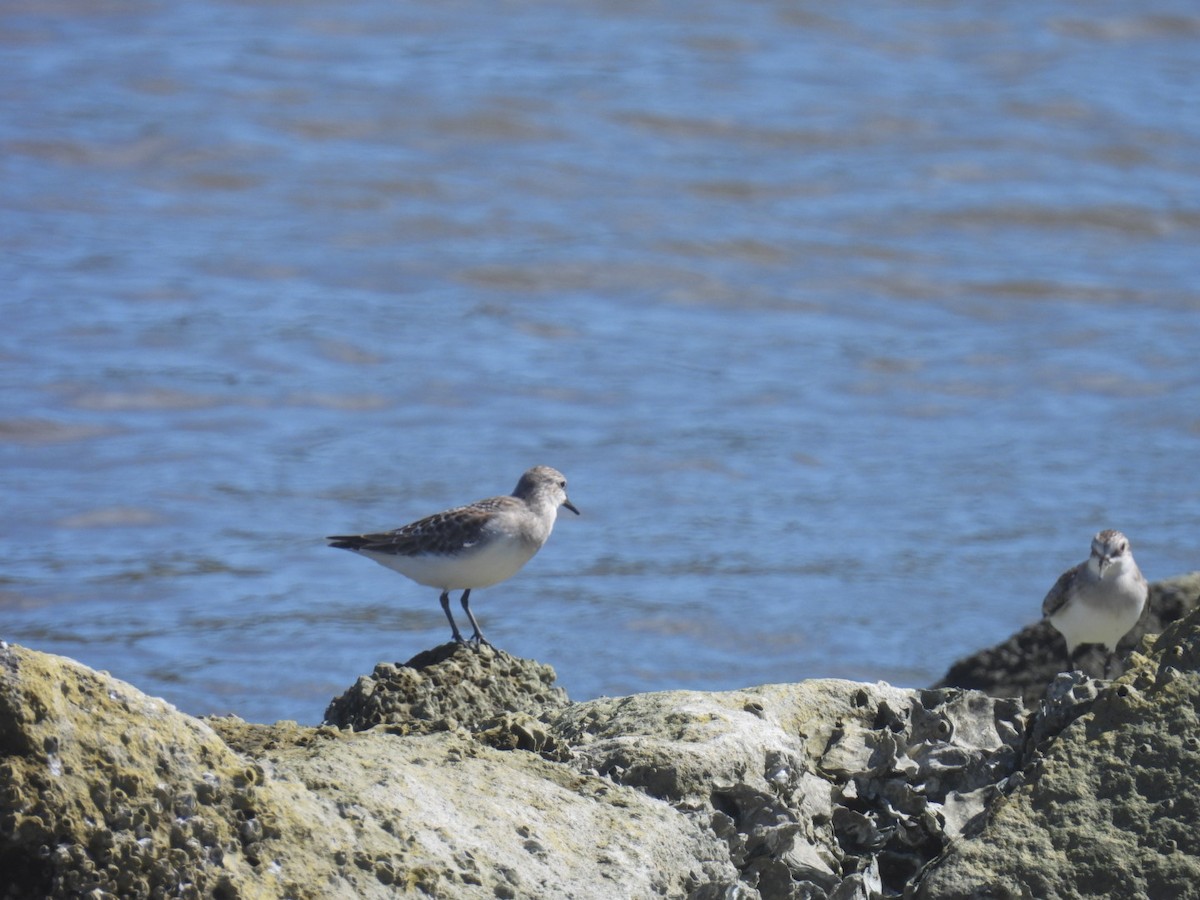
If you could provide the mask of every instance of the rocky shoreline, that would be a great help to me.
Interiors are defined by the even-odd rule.
[[[192,718],[129,685],[65,658],[0,644],[0,898],[460,898],[751,898],[1188,897],[1200,893],[1200,776],[1200,574],[1154,585],[1146,632],[1119,679],[1104,683],[1078,673],[1055,676],[1058,647],[1037,625],[952,667],[938,687],[922,690],[826,679],[716,693],[676,691],[571,703],[547,666],[484,648],[438,647],[402,665],[382,664],[331,703],[322,727]]]

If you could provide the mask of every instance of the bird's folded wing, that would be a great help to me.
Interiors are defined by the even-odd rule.
[[[1079,572],[1079,566],[1065,571],[1059,578],[1044,598],[1042,605],[1043,617],[1051,616],[1060,610],[1066,603],[1072,593],[1072,589]]]

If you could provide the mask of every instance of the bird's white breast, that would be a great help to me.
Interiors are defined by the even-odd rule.
[[[1133,572],[1122,572],[1116,578],[1084,584],[1051,619],[1053,625],[1063,635],[1071,649],[1080,644],[1100,643],[1113,650],[1122,637],[1137,624],[1142,612],[1146,595],[1144,583]]]

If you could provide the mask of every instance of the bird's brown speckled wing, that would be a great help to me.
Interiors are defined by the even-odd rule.
[[[1053,615],[1063,607],[1071,595],[1074,584],[1080,573],[1082,566],[1075,566],[1062,574],[1044,598],[1042,605],[1042,611],[1044,617]]]
[[[507,496],[490,498],[429,516],[392,531],[357,535],[330,536],[328,540],[334,548],[407,556],[422,554],[454,555],[470,547],[479,541],[488,522],[495,514],[520,501]]]

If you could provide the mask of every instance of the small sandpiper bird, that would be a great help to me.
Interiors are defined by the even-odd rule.
[[[1065,638],[1069,668],[1072,664],[1076,650],[1081,644],[1102,643],[1108,651],[1105,669],[1106,676],[1115,657],[1117,643],[1138,623],[1147,602],[1148,586],[1133,557],[1128,540],[1121,532],[1109,529],[1100,532],[1092,539],[1090,558],[1063,573],[1045,597],[1042,606],[1043,614]]]
[[[474,630],[470,642],[476,646],[487,643],[468,605],[471,589],[490,586],[510,578],[534,556],[550,536],[560,505],[579,515],[566,493],[566,478],[549,466],[535,466],[523,474],[511,496],[496,496],[438,513],[389,532],[327,537],[331,547],[353,551],[398,572],[420,584],[441,589],[440,602],[452,629],[453,641],[465,644],[449,607],[449,591],[462,589],[461,605]]]

